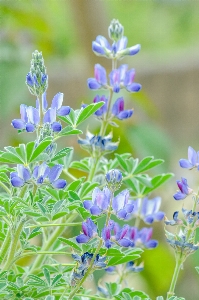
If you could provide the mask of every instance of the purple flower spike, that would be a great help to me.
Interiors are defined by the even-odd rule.
[[[101,64],[97,64],[95,65],[94,74],[95,78],[90,78],[87,80],[88,86],[91,89],[96,90],[102,88],[106,88],[107,85],[106,72],[105,68],[100,65]]]
[[[118,98],[113,105],[112,110],[112,114],[116,116],[117,118],[121,120],[126,119],[132,116],[133,112],[132,108],[131,110],[124,110],[124,101],[123,97],[120,98]]]
[[[24,185],[31,177],[29,169],[24,167],[23,165],[17,165],[17,172],[11,172],[10,174],[10,178],[11,184],[15,187],[20,187]]]
[[[155,221],[161,221],[164,217],[164,212],[160,211],[159,210],[161,203],[161,199],[160,197],[156,197],[155,199],[149,200],[148,198],[144,198],[143,201],[141,211],[141,216],[145,223],[150,224],[154,222]]]
[[[186,168],[191,169],[195,167],[199,170],[199,151],[197,152],[191,147],[189,145],[188,150],[188,160],[186,159],[180,159],[179,163],[182,168]]]
[[[133,212],[134,206],[132,203],[132,201],[129,202],[129,192],[128,190],[124,190],[118,194],[113,200],[112,205],[113,210],[114,210],[116,215],[121,219],[128,219],[130,218],[130,214]]]
[[[180,182],[178,179],[177,183],[179,190],[178,192],[173,195],[174,199],[177,200],[182,200],[186,198],[187,196],[193,192],[194,191],[190,188],[189,187],[187,183],[187,179],[183,178],[182,177]]]
[[[102,192],[99,188],[96,187],[93,192],[92,195],[92,201],[88,200],[84,201],[84,208],[88,210],[89,210],[92,215],[99,215],[107,210],[108,206],[109,206],[110,202],[111,193],[109,189],[105,187]]]
[[[87,242],[96,235],[97,231],[97,227],[90,218],[88,218],[85,223],[84,221],[82,224],[82,228],[83,234],[80,234],[80,235],[76,237],[76,241],[79,243],[85,243]]]

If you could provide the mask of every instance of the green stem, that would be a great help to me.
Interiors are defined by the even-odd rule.
[[[54,243],[57,238],[62,234],[65,229],[64,227],[64,230],[62,226],[58,226],[52,234],[49,240],[43,246],[41,250],[41,252],[43,252],[49,250],[50,248]],[[43,259],[43,257],[42,256],[38,256],[35,260],[30,270],[30,273],[33,273],[35,269],[37,269],[41,266]],[[68,219],[72,221],[75,217],[76,219],[76,215],[73,215]],[[61,224],[63,219],[62,218],[60,223]]]
[[[60,223],[56,224],[54,223],[42,224],[32,225],[26,226],[26,228],[30,228],[45,227],[60,227],[71,226],[75,226],[82,225],[82,222],[77,222],[75,223]]]
[[[9,194],[11,194],[11,192],[9,188],[1,181],[0,182],[0,186]]]
[[[98,246],[99,247],[97,247],[95,252],[90,263],[90,265],[85,275],[84,276],[79,282],[75,288],[69,295],[68,300],[73,299],[73,298],[76,294],[86,279],[90,274],[93,268],[93,265],[95,261],[95,259],[101,248],[103,243],[103,241],[101,238]]]
[[[23,186],[18,196],[19,198],[23,198],[24,197],[26,192],[28,188],[27,184]]]
[[[178,277],[180,269],[181,269],[182,264],[184,261],[183,254],[180,252],[179,251],[176,255],[176,263],[172,279],[169,291],[167,294],[167,300],[172,296],[176,295],[174,294],[176,293],[174,293]]]
[[[9,254],[5,265],[2,271],[9,270],[13,262],[12,262],[15,256],[16,251],[19,239],[20,234],[22,230],[24,223],[24,221],[20,221],[17,228],[16,232],[13,233],[13,240],[11,245]]]
[[[62,171],[70,178],[75,181],[78,179],[79,178],[77,178],[70,173],[69,173],[67,169],[63,169]]]
[[[0,261],[3,261],[6,256],[7,252],[8,252],[11,240],[11,235],[9,229],[8,230],[8,231],[4,241],[1,248],[0,255]]]

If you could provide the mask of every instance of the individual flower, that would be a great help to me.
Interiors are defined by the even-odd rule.
[[[147,228],[145,227],[140,230],[139,229],[135,227],[131,227],[129,230],[128,234],[129,238],[132,242],[131,246],[134,247],[134,246],[139,247],[143,247],[148,248],[148,249],[157,247],[158,243],[156,240],[153,240],[151,239],[153,230],[152,228]]]
[[[102,233],[102,237],[104,241],[105,247],[110,248],[114,242],[118,244],[122,247],[129,247],[131,244],[131,242],[128,236],[129,226],[130,225],[124,225],[121,229],[120,226],[118,224],[111,220],[112,221],[109,221],[108,225],[103,228]]]
[[[106,187],[105,187],[102,192],[97,186],[93,191],[92,196],[92,200],[85,200],[83,203],[85,209],[89,210],[92,215],[99,215],[104,212],[107,211],[108,207],[109,207],[111,195],[111,191]]]
[[[79,243],[86,243],[97,234],[97,227],[94,223],[90,218],[88,218],[85,223],[84,221],[82,224],[82,231],[84,232],[76,237],[76,241]]]
[[[130,218],[132,211],[133,213],[134,206],[132,203],[132,201],[129,201],[129,191],[126,189],[121,192],[115,197],[114,198],[112,202],[112,207],[114,211],[118,218],[127,220],[128,219]]]
[[[172,225],[170,226],[178,225],[182,225],[183,223],[183,221],[179,219],[178,220],[179,211],[175,211],[173,214],[173,220],[168,220],[165,216],[165,221],[164,221],[166,225]]]
[[[92,153],[93,152],[100,152],[98,153],[104,152],[108,152],[116,150],[118,147],[118,142],[112,142],[112,133],[111,133],[108,135],[103,137],[98,135],[95,135],[87,131],[86,135],[86,139],[82,139],[80,138],[79,137],[78,142],[82,147],[82,148]]]
[[[199,171],[199,151],[197,152],[191,147],[189,145],[188,150],[188,160],[186,159],[180,159],[179,163],[182,168],[186,168],[191,169],[196,167]]]
[[[107,108],[108,100],[104,95],[102,96],[97,95],[94,99],[93,102],[96,103],[103,101],[104,103],[104,105],[97,110],[94,114],[98,117],[100,117],[104,115],[107,111]]]
[[[180,190],[176,192],[173,196],[175,200],[180,200],[184,199],[190,194],[194,191],[190,188],[189,187],[187,183],[187,179],[183,178],[182,177],[180,182],[180,180],[176,181],[179,189]]]
[[[124,110],[124,101],[123,97],[119,98],[115,101],[115,102],[112,107],[112,114],[117,118],[120,120],[126,119],[131,117],[133,113],[133,109],[128,110]]]
[[[63,98],[64,94],[59,92],[53,97],[50,109],[56,109],[56,115],[59,116],[65,116],[69,114],[70,112],[70,107],[68,106],[62,106],[63,100]],[[46,111],[48,107],[48,103],[46,99],[46,94],[45,92],[42,96],[42,108],[43,112],[47,112]]]
[[[96,64],[94,68],[94,77],[96,78],[89,78],[87,81],[88,87],[93,90],[96,90],[102,88],[107,88],[107,83],[106,72],[105,68],[100,65],[101,64]]]
[[[21,187],[30,180],[31,176],[29,169],[25,167],[22,165],[18,164],[17,167],[17,171],[15,172],[11,172],[10,175],[10,181],[13,187]]]
[[[128,92],[137,92],[141,89],[141,85],[139,83],[135,83],[134,81],[135,75],[135,70],[133,69],[127,71],[128,67],[128,65],[124,64],[117,69],[112,70],[112,71],[109,76],[110,78],[110,84],[114,92],[117,93],[119,92],[121,88],[125,88]]]
[[[93,257],[93,253],[86,252],[81,256],[80,256],[76,254],[72,254],[73,259],[78,262],[79,265],[78,268],[79,271],[86,270],[90,265],[91,261]],[[106,267],[106,262],[105,264],[106,258],[105,256],[103,257],[98,254],[97,254],[94,261],[93,266],[93,268],[98,269],[102,269]]]
[[[37,184],[50,183],[54,188],[61,189],[65,188],[67,183],[66,182],[65,180],[61,179],[59,179],[59,177],[62,171],[63,167],[61,164],[54,165],[51,169],[45,162],[40,165],[35,167],[33,171],[33,177],[36,181]]]
[[[138,265],[136,265],[134,261],[129,261],[126,265],[127,272],[134,272],[138,273],[136,272],[141,272],[144,268],[142,264]]]
[[[156,198],[149,200],[148,198],[144,198],[142,204],[141,213],[141,217],[144,221],[145,223],[150,224],[154,222],[155,221],[161,221],[164,217],[164,212],[160,211],[159,210],[161,203],[161,199],[160,197],[156,197]]]

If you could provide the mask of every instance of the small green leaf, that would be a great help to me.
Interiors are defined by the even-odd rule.
[[[76,120],[76,126],[77,126],[84,121],[90,116],[95,113],[98,109],[104,105],[104,102],[99,102],[97,103],[92,103],[85,107],[86,108],[81,108],[81,109]]]
[[[64,243],[68,245],[78,251],[82,251],[82,249],[74,242],[70,240],[72,239],[68,239],[61,237],[60,237],[57,239]]]
[[[35,142],[29,142],[26,146],[26,153],[27,157],[27,161],[28,163],[33,152],[35,146]]]
[[[120,165],[124,170],[125,171],[128,173],[128,167],[126,161],[120,156],[122,155],[116,154],[115,155]]]
[[[59,136],[66,136],[71,135],[82,134],[82,131],[78,129],[74,129],[72,126],[68,126],[64,128],[63,128],[61,132],[60,131]]]
[[[49,139],[44,140],[36,147],[31,156],[29,160],[29,162],[31,162],[35,160],[51,143],[52,141],[52,139],[47,138]]]
[[[62,274],[59,274],[57,275],[53,278],[51,286],[55,286],[60,280],[62,278]]]
[[[51,162],[55,161],[65,156],[66,156],[66,154],[70,152],[72,149],[73,148],[69,148],[67,147],[65,148],[64,148],[57,153],[51,160]]]
[[[49,287],[50,285],[50,281],[51,283],[50,277],[50,273],[48,269],[47,268],[43,268],[43,272],[45,277],[48,284]]]
[[[161,174],[156,176],[152,178],[151,182],[152,186],[152,188],[148,187],[145,188],[143,192],[143,194],[147,194],[151,192],[151,191],[155,189],[164,183],[168,180],[173,177],[173,174],[172,173],[169,173],[165,174]]]

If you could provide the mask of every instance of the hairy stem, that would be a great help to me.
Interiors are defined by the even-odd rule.
[[[90,263],[90,265],[85,275],[84,276],[79,282],[75,288],[69,295],[68,300],[73,299],[73,298],[76,294],[88,276],[91,274],[95,260],[95,259],[101,248],[103,243],[103,241],[101,238],[98,246],[99,247],[97,247],[95,252]]]
[[[1,248],[0,255],[0,261],[3,261],[6,256],[7,252],[8,252],[11,240],[11,235],[9,229],[8,230],[8,231],[4,241]]]

